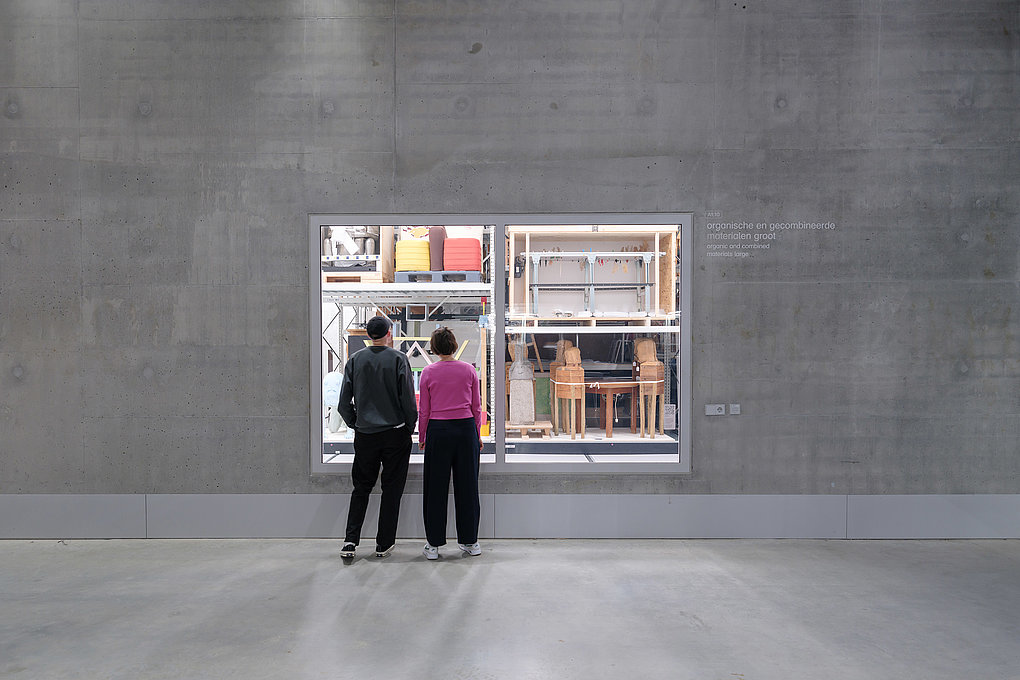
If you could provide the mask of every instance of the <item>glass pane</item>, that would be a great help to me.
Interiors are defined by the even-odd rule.
[[[353,458],[353,434],[336,412],[343,367],[350,356],[370,343],[364,328],[369,318],[381,313],[393,322],[394,348],[406,353],[417,380],[422,369],[437,358],[429,351],[429,339],[434,328],[447,325],[454,332],[459,344],[457,358],[473,365],[479,373],[485,422],[482,428],[483,441],[493,442],[493,433],[488,422],[495,390],[493,383],[492,246],[492,226],[404,225],[321,225],[321,237],[322,359],[323,396],[322,463],[350,462]],[[483,453],[482,462],[494,462],[493,453]],[[412,453],[412,462],[422,462],[417,448]]]
[[[509,225],[506,229],[507,269],[505,382],[507,462],[563,462],[564,456],[590,462],[677,462],[679,453],[678,414],[680,338],[678,225],[569,225]]]

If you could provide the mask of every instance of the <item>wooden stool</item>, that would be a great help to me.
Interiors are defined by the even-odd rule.
[[[580,365],[580,351],[575,347],[571,347],[565,351],[565,365],[557,369],[555,386],[556,398],[554,408],[557,412],[553,414],[554,422],[557,418],[561,399],[569,400],[568,415],[571,439],[575,439],[578,402],[580,402],[580,436],[584,439],[585,429],[584,407],[585,397],[585,387],[584,370]]]

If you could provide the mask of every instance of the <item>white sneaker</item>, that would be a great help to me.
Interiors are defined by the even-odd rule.
[[[434,560],[438,559],[439,555],[439,548],[431,545],[427,543],[423,549],[423,553],[428,560]]]
[[[481,548],[478,542],[471,544],[458,544],[459,548],[464,552],[471,556],[477,556],[481,554]]]

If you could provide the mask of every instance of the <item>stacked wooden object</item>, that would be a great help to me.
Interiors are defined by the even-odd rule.
[[[564,354],[566,349],[573,346],[572,340],[566,339],[561,339],[556,342],[556,347],[554,360],[549,364],[550,370],[549,402],[550,414],[552,414],[553,433],[558,434],[558,429],[563,429],[557,417],[557,398],[556,396],[557,370],[565,365],[565,359]]]
[[[640,436],[645,437],[646,429],[649,437],[655,438],[656,411],[659,415],[659,434],[664,434],[664,424],[665,372],[663,362],[658,360],[655,342],[652,338],[639,338],[634,342],[634,367],[635,379],[639,381]]]
[[[585,420],[584,415],[585,393],[585,383],[584,370],[581,364],[580,350],[576,347],[564,348],[564,365],[556,368],[553,386],[556,398],[553,405],[553,421],[557,423],[560,409],[563,408],[568,420],[567,430],[571,436],[575,440],[578,428],[582,439],[585,435]],[[579,413],[580,427],[576,426]],[[563,399],[568,403],[563,405]]]
[[[513,362],[506,364],[506,392],[507,416],[505,427],[508,434],[513,430],[522,438],[534,432],[538,432],[542,438],[548,438],[553,426],[551,422],[535,420],[535,407],[537,391],[532,365],[528,359],[526,346],[522,343],[513,343],[506,346]],[[522,376],[514,377],[514,367],[528,366]],[[541,366],[541,360],[537,355],[537,346],[535,346],[536,358]],[[512,383],[517,384],[516,394],[512,395],[515,387]],[[520,384],[530,382],[530,386]],[[519,377],[527,376],[522,381]],[[528,412],[521,413],[522,408]],[[525,394],[522,390],[529,392]]]

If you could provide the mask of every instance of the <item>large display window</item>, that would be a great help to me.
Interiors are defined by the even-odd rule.
[[[433,360],[427,341],[437,326],[451,327],[460,342],[458,358],[473,365],[479,374],[483,401],[482,462],[489,471],[690,472],[690,285],[691,215],[682,214],[626,215],[311,215],[311,437],[312,472],[347,471],[353,458],[353,436],[335,410],[343,367],[349,356],[366,345],[365,322],[376,314],[385,314],[394,324],[394,347],[406,353],[416,375]],[[414,449],[411,464],[423,462],[421,453]]]
[[[316,237],[320,244],[318,262],[321,342],[317,352],[321,363],[315,373],[321,377],[321,439],[320,464],[350,463],[353,459],[353,434],[336,411],[344,364],[350,356],[370,343],[364,326],[371,317],[383,314],[393,322],[393,347],[406,354],[414,374],[416,392],[422,369],[437,359],[429,349],[430,334],[439,324],[453,330],[459,342],[456,358],[472,364],[479,373],[484,417],[482,432],[484,461],[494,462],[490,421],[492,397],[493,343],[491,301],[493,293],[492,225],[411,224],[318,224]],[[420,451],[413,450],[412,463],[422,463]]]

